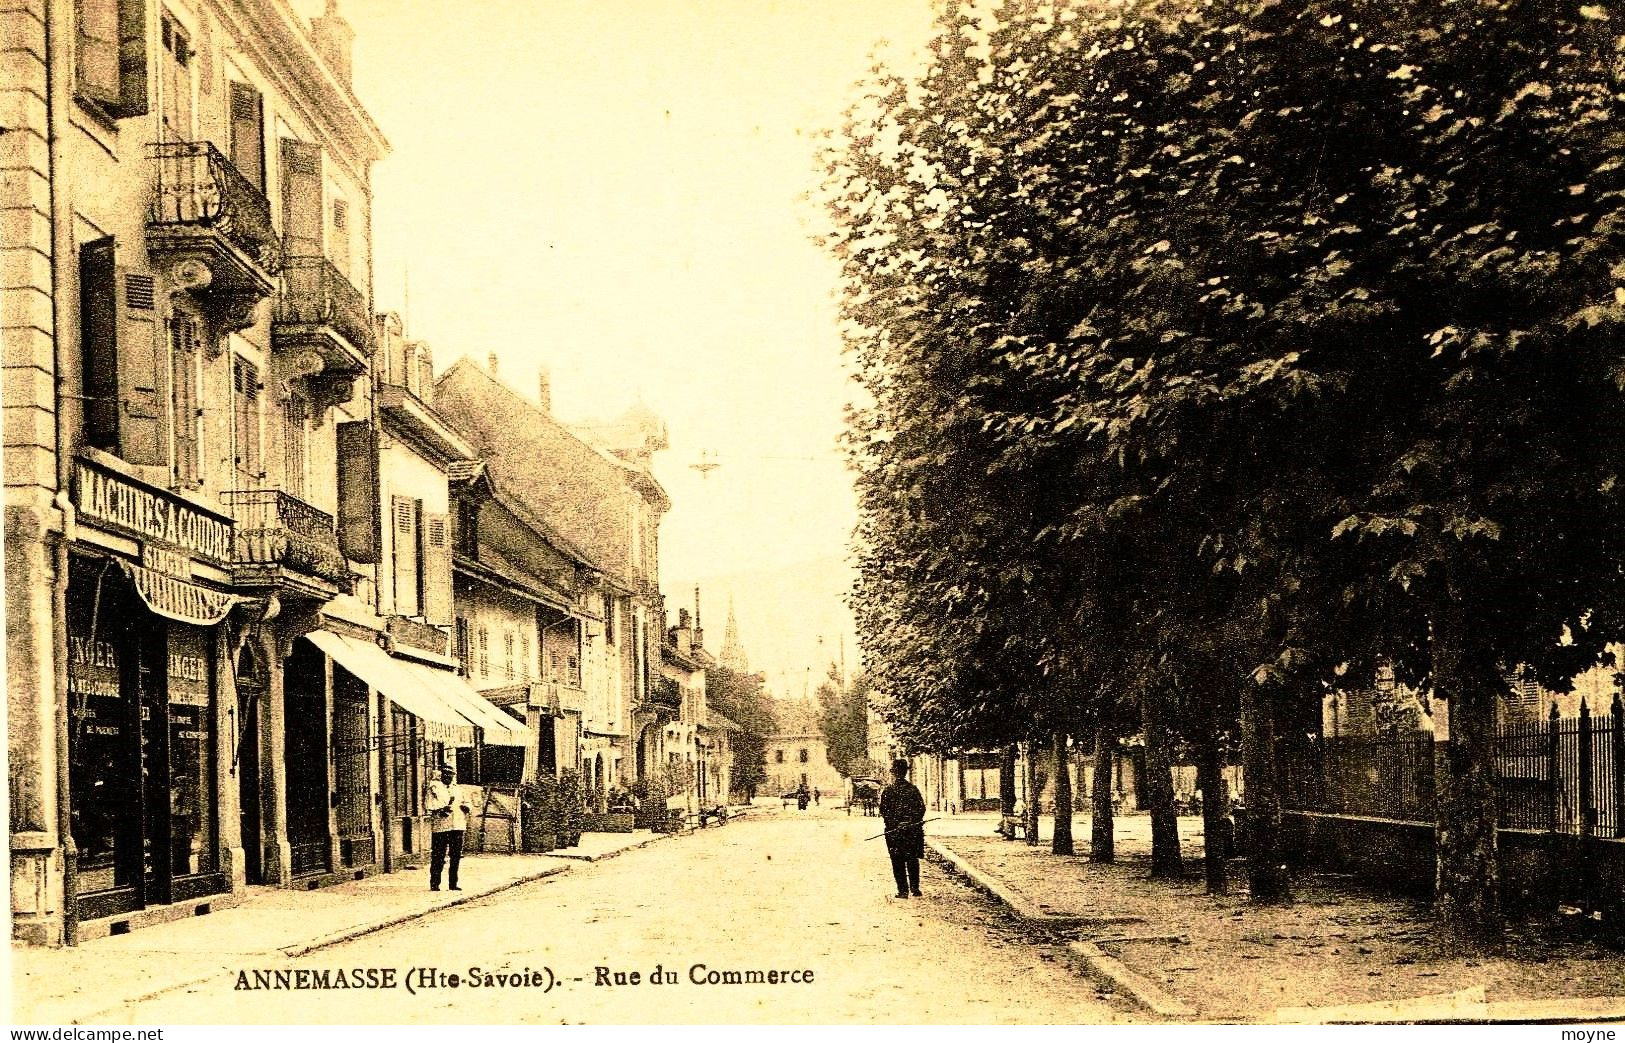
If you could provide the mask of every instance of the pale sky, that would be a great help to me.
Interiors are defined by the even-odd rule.
[[[730,593],[752,661],[785,694],[796,695],[845,644],[848,666],[858,663],[848,616],[838,594],[851,582],[843,564],[856,513],[851,483],[835,444],[849,387],[838,356],[833,261],[808,240],[813,216],[800,196],[817,186],[814,133],[836,125],[879,40],[899,54],[920,46],[930,33],[930,0],[341,0],[340,11],[356,29],[354,88],[395,149],[374,171],[375,296],[378,307],[407,312],[410,336],[430,341],[441,369],[459,357],[498,353],[503,377],[532,393],[539,364],[551,369],[554,412],[566,421],[612,416],[640,397],[668,423],[672,448],[657,459],[656,472],[675,503],[661,531],[662,582],[671,610],[692,604],[695,581],[702,583],[707,645],[719,651]],[[706,476],[691,468],[704,450],[722,465]],[[320,10],[320,0],[296,0],[306,16]]]

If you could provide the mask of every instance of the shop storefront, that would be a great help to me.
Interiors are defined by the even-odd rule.
[[[68,649],[70,813],[77,854],[78,919],[88,921],[233,890],[227,858],[237,836],[235,793],[222,791],[223,765],[230,771],[229,726],[236,696],[224,663],[224,621],[241,598],[198,581],[193,571],[226,566],[231,522],[106,469],[83,462],[76,475],[75,495],[83,532],[70,554],[65,623]]]

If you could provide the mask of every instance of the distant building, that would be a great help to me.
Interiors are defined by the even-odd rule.
[[[776,699],[771,707],[779,728],[765,740],[766,780],[763,788],[767,795],[774,796],[794,790],[804,783],[809,790],[817,789],[829,799],[844,798],[847,782],[828,761],[827,748],[815,706],[809,699]]]

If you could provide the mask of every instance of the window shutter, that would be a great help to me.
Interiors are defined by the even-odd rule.
[[[114,239],[107,238],[84,244],[81,248],[80,259],[82,363],[82,393],[85,397],[84,436],[87,445],[114,453],[118,451],[119,404],[117,367],[116,280],[114,262]]]
[[[121,5],[117,0],[77,0],[77,31],[76,66],[78,91],[82,96],[109,107],[121,107],[123,100],[121,73],[122,58]]]
[[[230,142],[232,163],[246,178],[263,191],[265,186],[263,103],[260,93],[254,87],[233,81],[230,85]]]
[[[366,564],[378,564],[376,456],[372,426],[363,420],[336,424],[337,464],[340,548],[349,560]]]
[[[281,139],[281,166],[283,201],[283,237],[287,255],[294,257],[323,257],[323,230],[324,216],[322,182],[322,153],[320,147],[291,139]]]
[[[239,473],[252,482],[257,482],[263,474],[260,415],[260,382],[258,367],[244,358],[236,357],[233,365],[234,387],[234,414],[236,438],[236,466]]]
[[[424,616],[427,623],[443,625],[452,622],[452,568],[450,547],[449,518],[442,513],[425,517]]]
[[[471,645],[470,622],[466,617],[457,617],[455,621],[454,636],[454,649],[456,657],[460,662],[463,675],[469,677],[473,676],[472,650]]]
[[[146,5],[144,0],[117,0],[119,37],[118,70],[120,83],[119,116],[126,117],[144,115],[149,111],[148,90],[148,63],[146,25]]]
[[[197,389],[197,369],[201,339],[198,318],[178,312],[171,319],[171,338],[172,394],[175,440],[175,474],[178,481],[195,484],[200,475],[200,413]]]
[[[418,532],[416,504],[413,498],[394,496],[391,501],[393,582],[395,613],[402,616],[417,616],[420,610],[418,580]]]
[[[169,465],[167,363],[159,337],[154,276],[115,267],[114,312],[115,316],[119,413],[119,456],[133,464],[155,466]]]
[[[348,277],[350,272],[349,226],[347,200],[335,197],[332,201],[331,210],[331,259],[337,268]]]

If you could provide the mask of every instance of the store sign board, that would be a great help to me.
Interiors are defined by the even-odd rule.
[[[75,508],[83,520],[101,523],[192,553],[221,565],[229,564],[232,556],[232,522],[227,518],[204,511],[160,490],[146,487],[86,460],[77,460],[75,464],[73,490]]]
[[[144,543],[141,549],[141,566],[172,577],[188,580],[193,576],[191,555]]]

